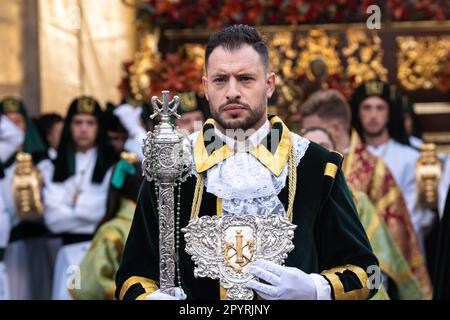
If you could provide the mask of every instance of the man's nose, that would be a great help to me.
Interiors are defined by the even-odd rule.
[[[238,100],[241,98],[240,94],[238,81],[235,80],[237,79],[231,78],[229,81],[227,90],[226,95],[227,100]]]
[[[369,112],[369,115],[371,119],[377,118],[377,111],[373,109],[372,108]]]

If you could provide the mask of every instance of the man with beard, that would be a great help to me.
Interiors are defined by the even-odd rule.
[[[381,265],[383,271],[387,273],[393,284],[387,287],[392,298],[405,299],[423,297],[431,298],[431,283],[418,244],[417,240],[405,201],[393,176],[383,159],[372,155],[361,141],[357,132],[351,128],[351,114],[350,107],[343,96],[336,90],[314,92],[300,108],[302,119],[301,126],[306,130],[316,127],[322,128],[328,131],[336,143],[337,150],[346,156],[343,165],[343,171],[348,183],[352,190],[366,193],[376,209],[377,214],[385,222],[391,237],[401,251],[411,270],[421,285],[422,289],[418,296],[413,284],[415,280],[404,275],[408,274],[399,268],[386,267]],[[391,263],[398,262],[387,254],[393,250],[376,250],[385,254],[378,258]],[[393,293],[393,287],[397,290],[396,294]]]
[[[265,260],[250,261],[249,272],[256,278],[245,285],[264,299],[368,299],[375,293],[378,288],[368,285],[368,266],[379,266],[358,216],[340,167],[342,160],[340,156],[291,132],[277,116],[267,116],[267,101],[273,94],[275,87],[275,74],[269,71],[268,50],[263,38],[256,29],[243,25],[235,25],[211,35],[205,51],[206,76],[202,79],[212,118],[206,121],[201,131],[188,136],[193,146],[193,173],[177,190],[174,201],[179,198],[179,228],[186,227],[191,220],[201,216],[220,216],[234,218],[245,215],[268,216],[281,215],[299,227],[294,232],[294,248],[288,255],[284,267]],[[186,242],[182,237],[176,239],[177,260],[176,287],[168,294],[159,290],[159,242],[157,202],[154,183],[145,181],[142,185],[132,226],[126,245],[122,261],[116,277],[116,297],[120,299],[222,299],[227,297],[227,291],[217,280],[194,277],[194,266],[190,256],[185,252]]]
[[[376,80],[372,80],[365,83],[356,88],[350,101],[352,112],[352,123],[370,152],[384,160],[392,173],[405,199],[423,256],[426,256],[425,247],[425,239],[435,219],[435,215],[431,210],[422,208],[418,202],[418,193],[416,181],[416,163],[421,154],[410,146],[403,119],[401,95],[396,87]]]
[[[44,189],[45,212],[44,219],[47,226],[54,234],[60,234],[63,242],[56,259],[52,299],[70,299],[68,284],[71,278],[71,272],[76,273],[74,269],[68,267],[79,265],[86,252],[98,224],[103,218],[106,211],[106,202],[113,164],[118,160],[118,155],[106,137],[103,121],[103,112],[95,99],[85,96],[74,99],[70,105],[64,126],[57,158],[56,158],[53,179]],[[72,284],[76,287],[76,281]]]

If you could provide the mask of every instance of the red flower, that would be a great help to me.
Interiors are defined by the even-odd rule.
[[[367,16],[367,7],[374,4],[378,5],[383,13],[382,18],[386,21],[392,20],[396,21],[409,20],[439,20],[450,19],[450,8],[447,0],[334,0],[249,0],[245,1],[239,0],[200,0],[196,1],[190,0],[148,0],[147,5],[141,8],[147,13],[139,16],[143,19],[148,19],[150,24],[171,28],[202,27],[219,27],[233,23],[246,23],[252,25],[290,24],[295,25],[303,22],[310,23],[334,23],[350,19],[352,21],[364,21]]]

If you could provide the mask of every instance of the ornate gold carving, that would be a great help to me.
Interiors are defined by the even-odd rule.
[[[188,43],[190,44],[185,44],[184,47],[186,51],[187,56],[193,60],[194,60],[195,66],[203,71],[203,75],[205,72],[205,63],[204,56],[205,46],[200,44]]]
[[[381,31],[408,31],[412,30],[431,31],[447,31],[450,27],[450,20],[437,21],[439,20],[431,21],[406,21],[381,23]],[[211,29],[204,29],[192,28],[190,29],[167,29],[163,30],[164,37],[173,41],[191,39],[202,39],[207,40],[211,34]],[[312,25],[304,23],[306,24],[292,25],[288,26],[284,25],[283,26],[277,25],[258,26],[258,30],[263,34],[284,32],[287,30],[294,33],[309,31],[312,27]],[[330,23],[326,24],[320,24],[320,28],[327,31],[345,31],[351,28],[353,30],[367,30],[366,24],[362,23]]]
[[[293,112],[297,112],[297,101],[301,101],[302,92],[296,80],[298,75],[294,72],[293,67],[297,58],[297,50],[294,46],[294,34],[290,32],[280,32],[272,35],[268,40],[269,53],[270,69],[277,74],[276,80],[277,94],[278,92],[277,103],[277,108],[284,108]],[[279,109],[278,111],[274,111],[274,113],[279,113]]]
[[[356,87],[362,83],[369,80],[378,79],[386,82],[388,73],[387,69],[383,66],[382,61],[384,53],[381,43],[381,39],[376,32],[372,32],[369,34],[361,30],[347,30],[347,41],[348,45],[342,50],[343,54],[347,61],[346,75],[350,78],[354,76],[354,87]]]
[[[292,66],[295,58],[295,53],[292,47],[293,38],[293,34],[289,32],[275,33],[272,38],[269,42],[269,57],[270,63],[272,70],[276,71],[281,77],[281,79],[293,78]]]
[[[421,155],[416,164],[416,180],[418,192],[418,202],[422,207],[434,209],[437,207],[438,195],[438,187],[442,171],[441,163],[437,156],[436,145],[432,144],[424,144],[420,146]]]
[[[41,218],[43,213],[43,206],[41,196],[41,190],[43,183],[42,176],[40,172],[34,165],[30,154],[19,152],[16,157],[16,171],[12,183],[12,187],[15,209],[16,214],[20,219],[27,220],[33,220]]]
[[[343,71],[342,65],[336,48],[339,42],[339,38],[336,36],[329,36],[324,30],[314,29],[309,32],[307,37],[300,36],[298,40],[298,45],[300,56],[295,67],[295,72],[299,75],[306,75],[310,81],[316,81],[319,75],[314,71],[318,70],[313,66],[317,65],[316,62],[320,61],[324,63],[326,67],[326,72],[329,74],[336,74],[341,75]]]
[[[158,51],[159,34],[159,30],[156,30],[152,33],[147,34],[141,39],[138,52],[135,54],[133,63],[130,67],[130,71],[131,75],[130,80],[130,85],[132,94],[136,100],[143,101],[150,93],[151,80],[148,72],[160,59],[160,55]]]
[[[277,92],[276,102],[277,106],[277,114],[284,113],[293,115],[298,113],[298,104],[304,100],[307,91],[302,82],[315,83],[323,84],[327,79],[328,75],[341,75],[343,70],[336,47],[339,41],[337,36],[330,36],[322,29],[313,29],[306,34],[298,35],[291,31],[280,32],[271,34],[268,39],[270,68],[277,76],[276,80]]]
[[[436,75],[441,71],[442,64],[450,49],[450,36],[442,36],[438,37],[434,36],[419,37],[407,36],[400,36],[396,39],[399,47],[398,60],[398,72],[397,77],[403,87],[409,90],[413,90],[424,89],[429,90],[435,88],[437,83],[437,79]]]

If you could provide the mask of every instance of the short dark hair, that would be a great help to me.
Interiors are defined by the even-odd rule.
[[[247,25],[238,24],[240,25],[233,25],[219,31],[211,35],[208,41],[205,51],[205,65],[208,66],[208,59],[212,52],[216,47],[221,46],[225,49],[232,51],[240,48],[244,44],[250,45],[260,56],[266,71],[269,71],[269,60],[268,49],[264,37],[254,28]]]
[[[311,95],[300,108],[300,114],[302,118],[313,115],[316,115],[323,119],[329,120],[336,119],[340,121],[346,129],[350,129],[351,115],[350,107],[342,94],[336,90],[331,89],[329,90],[320,90]]]

